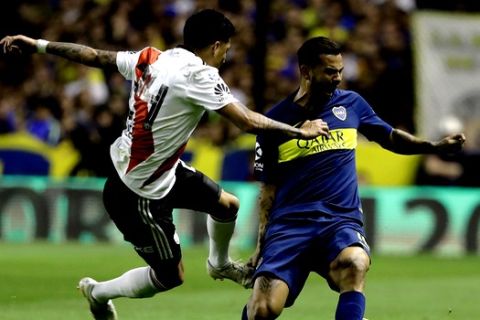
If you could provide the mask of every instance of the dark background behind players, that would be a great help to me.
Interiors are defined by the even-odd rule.
[[[22,33],[54,40],[84,43],[96,47],[116,49],[129,48],[142,48],[150,44],[159,48],[166,48],[181,42],[181,26],[188,15],[195,10],[206,7],[218,8],[226,13],[237,26],[238,32],[227,63],[221,71],[224,78],[238,97],[261,112],[266,111],[272,103],[292,90],[298,76],[294,48],[308,37],[327,34],[345,47],[345,67],[343,87],[356,90],[370,101],[379,115],[394,126],[416,133],[414,118],[414,97],[410,15],[413,10],[429,8],[452,11],[479,11],[479,5],[474,1],[431,1],[427,0],[383,1],[319,1],[315,0],[235,1],[218,0],[180,1],[46,0],[39,1],[1,2],[0,7],[3,21],[13,21],[0,27],[0,36],[12,33]],[[0,132],[5,133],[26,130],[52,145],[68,139],[81,154],[81,159],[69,174],[76,176],[105,176],[106,170],[103,164],[108,155],[108,146],[122,128],[125,117],[128,86],[117,73],[106,74],[78,65],[35,57],[21,61],[24,68],[18,69],[19,64],[8,60],[0,60]],[[233,126],[210,114],[196,134],[213,137],[216,147],[229,149],[240,133]],[[50,101],[39,109],[37,101]]]

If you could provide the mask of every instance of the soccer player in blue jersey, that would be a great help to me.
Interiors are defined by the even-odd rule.
[[[321,119],[329,125],[329,136],[307,140],[288,137],[282,134],[261,133],[257,137],[255,171],[262,184],[260,198],[258,247],[251,259],[252,265],[256,267],[253,292],[243,311],[242,319],[276,319],[285,307],[292,306],[300,293],[310,273],[314,272],[325,278],[331,289],[340,293],[335,315],[336,320],[362,320],[365,310],[365,299],[364,292],[365,277],[371,263],[369,249],[365,236],[355,165],[355,150],[358,132],[385,148],[398,154],[449,153],[459,151],[465,140],[464,134],[456,134],[435,142],[423,140],[401,130],[393,128],[378,117],[367,102],[356,92],[338,89],[344,68],[340,47],[328,38],[316,37],[306,41],[297,52],[301,77],[300,88],[271,109],[267,114],[271,118],[298,126],[308,120]]]

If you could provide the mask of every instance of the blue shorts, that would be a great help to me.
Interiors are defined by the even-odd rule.
[[[333,290],[339,290],[329,280],[328,276],[330,263],[334,260],[343,249],[353,246],[361,246],[369,255],[370,253],[362,225],[358,221],[339,217],[323,215],[321,217],[307,218],[291,220],[283,219],[269,224],[266,231],[260,263],[256,270],[254,277],[262,275],[269,275],[282,280],[286,282],[289,288],[289,295],[286,303],[286,307],[292,306],[304,286],[310,272],[315,272],[327,280]]]

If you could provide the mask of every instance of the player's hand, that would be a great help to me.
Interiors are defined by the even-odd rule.
[[[328,137],[329,133],[329,129],[327,123],[320,119],[310,121],[310,120],[305,121],[300,128],[301,132],[301,137],[299,138],[306,139],[311,139],[315,138],[319,136],[324,136]]]
[[[433,144],[435,148],[438,153],[443,153],[447,154],[456,153],[462,150],[464,144],[466,139],[464,134],[462,132],[461,134],[457,134],[449,136],[448,136],[437,142]]]
[[[7,55],[12,55],[31,54],[37,52],[37,48],[36,46],[37,40],[23,35],[15,35],[13,36],[7,36],[0,40],[0,46],[2,54]]]

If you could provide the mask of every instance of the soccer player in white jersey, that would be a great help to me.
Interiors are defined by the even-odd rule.
[[[327,135],[328,127],[322,120],[307,121],[299,128],[272,120],[245,107],[233,96],[219,74],[218,69],[225,60],[235,29],[231,22],[220,12],[207,8],[194,14],[185,23],[183,45],[163,52],[151,47],[135,52],[117,52],[101,50],[73,43],[51,42],[41,39],[33,39],[23,35],[7,36],[0,41],[4,54],[47,53],[90,66],[106,69],[116,69],[127,79],[132,81],[131,95],[129,101],[129,114],[124,132],[111,146],[111,158],[115,169],[106,182],[104,190],[104,204],[108,213],[126,240],[132,243],[137,253],[144,259],[148,266],[130,270],[116,278],[108,281],[97,282],[91,278],[83,278],[79,283],[79,288],[89,303],[91,312],[95,319],[117,319],[112,299],[120,297],[140,298],[149,297],[183,284],[183,270],[180,246],[172,219],[172,209],[185,208],[208,213],[207,225],[210,241],[207,271],[215,279],[230,279],[246,287],[250,286],[250,269],[244,265],[231,260],[228,253],[229,244],[234,228],[239,202],[235,196],[221,189],[219,185],[201,173],[183,163],[180,157],[192,133],[206,109],[216,111],[246,132],[256,133],[267,130],[280,131],[294,137],[309,139],[321,135]]]

